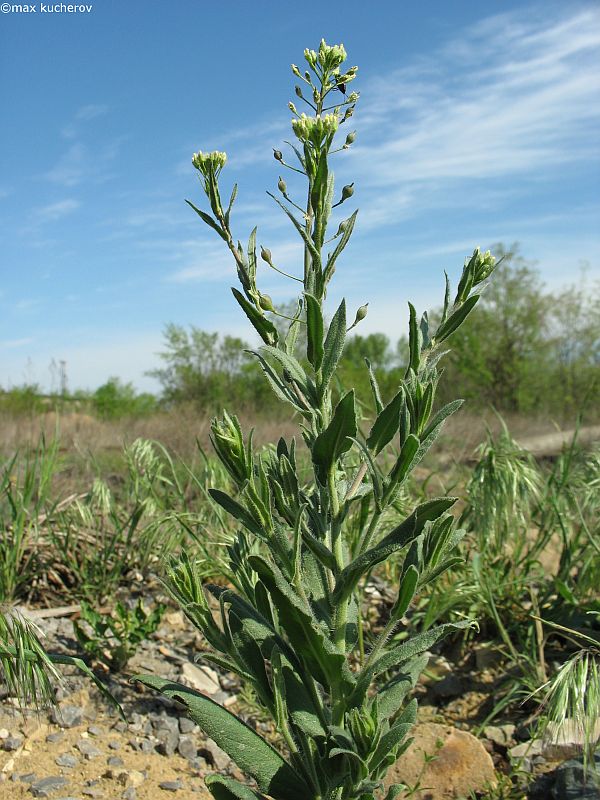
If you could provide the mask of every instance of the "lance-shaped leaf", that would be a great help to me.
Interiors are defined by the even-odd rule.
[[[274,325],[249,302],[237,289],[232,287],[232,293],[255,329],[263,341],[268,345],[275,345],[278,339],[278,332]]]
[[[209,493],[214,500],[232,516],[237,519],[251,532],[263,540],[267,539],[265,532],[244,507],[224,492],[220,490],[210,488]]]
[[[357,432],[357,427],[354,390],[351,390],[339,401],[329,424],[326,429],[317,436],[312,451],[312,460],[315,465],[318,478],[322,485],[327,485],[328,473],[338,459],[351,448],[353,439]]]
[[[390,442],[399,430],[400,418],[400,411],[405,397],[401,389],[388,404],[378,415],[375,421],[367,439],[367,445],[372,450],[377,456],[385,446]]]
[[[376,411],[378,414],[382,411],[384,406],[382,401],[378,382],[371,363],[368,358],[365,358],[365,362],[369,373],[370,384],[375,404]]]
[[[345,300],[342,300],[332,319],[325,339],[323,360],[322,365],[322,376],[319,390],[321,397],[324,395],[334,374],[343,350],[346,333],[346,307]]]
[[[378,746],[369,763],[371,770],[376,769],[387,756],[394,753],[397,747],[401,744],[408,734],[416,721],[417,717],[417,700],[413,699],[399,717],[390,729],[381,739]]]
[[[395,552],[403,548],[421,533],[425,524],[428,520],[436,518],[456,502],[456,498],[435,498],[417,507],[411,514],[376,545],[363,553],[351,562],[338,576],[332,599],[335,604],[350,596],[363,574]]]
[[[380,722],[392,718],[400,709],[407,695],[415,686],[419,677],[428,664],[429,656],[426,652],[410,660],[403,668],[402,673],[396,676],[387,684],[383,688],[379,688],[372,702],[377,704],[377,717]]]
[[[446,419],[458,410],[463,404],[465,400],[459,399],[445,405],[436,413],[423,432],[421,436],[422,440],[426,440],[433,431],[444,423]]]
[[[446,623],[411,637],[408,641],[396,646],[389,650],[373,662],[367,664],[359,674],[357,680],[356,687],[350,698],[350,705],[357,706],[363,702],[371,682],[375,676],[401,665],[418,655],[428,650],[441,639],[453,630],[459,630],[471,627],[476,624],[471,620],[465,620],[452,623]]]
[[[205,781],[207,787],[215,800],[268,800],[265,796],[255,791],[231,778],[219,776],[215,774],[206,776]]]
[[[309,737],[324,737],[328,734],[321,718],[324,712],[316,707],[306,688],[292,665],[285,655],[278,648],[274,648],[271,658],[275,682],[284,697],[286,707],[293,724]]]
[[[250,556],[249,560],[252,567],[256,571],[268,590],[275,606],[281,627],[290,641],[291,646],[297,657],[305,663],[310,672],[318,682],[327,687],[338,686],[353,687],[354,679],[349,669],[345,656],[336,649],[330,638],[329,631],[323,628],[316,619],[309,604],[302,599],[276,566],[268,563],[261,556]]]
[[[477,294],[470,297],[455,311],[448,318],[439,328],[436,332],[435,340],[440,343],[450,336],[465,320],[475,306],[481,296]]]
[[[402,576],[397,599],[391,611],[391,617],[399,621],[405,614],[415,593],[419,579],[419,572],[414,564],[410,564]]]
[[[255,779],[259,789],[277,800],[306,800],[311,791],[305,781],[290,764],[286,762],[276,750],[247,725],[221,706],[206,696],[180,684],[156,676],[136,675],[134,680],[184,705],[191,719],[231,757],[241,770]]]
[[[407,374],[412,369],[416,374],[419,370],[422,342],[422,334],[417,321],[416,311],[413,305],[409,302],[409,362],[407,366]]]
[[[321,305],[313,295],[305,292],[306,304],[307,346],[307,357],[315,370],[319,370],[322,364],[324,349],[324,325]]]
[[[224,232],[218,225],[216,221],[208,214],[197,208],[191,201],[187,200],[185,202],[197,213],[206,224],[219,234],[219,235],[223,240],[227,241],[227,236]]]
[[[335,270],[335,265],[338,258],[346,246],[352,234],[358,212],[357,209],[345,222],[345,227],[342,235],[338,241],[334,250],[328,256],[324,272],[324,279],[326,285],[331,278]]]

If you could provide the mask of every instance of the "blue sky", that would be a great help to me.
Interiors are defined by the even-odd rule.
[[[359,216],[355,234],[329,293],[333,304],[343,293],[353,308],[369,300],[369,314],[359,332],[383,331],[395,339],[404,331],[408,298],[422,309],[440,304],[444,269],[456,278],[465,255],[476,245],[520,241],[523,256],[536,262],[550,289],[578,280],[583,266],[590,284],[600,277],[600,7],[595,3],[433,1],[423,4],[394,1],[336,3],[221,2],[219,6],[198,0],[92,0],[92,11],[71,13],[4,13],[0,15],[0,99],[3,121],[0,133],[0,387],[36,381],[50,388],[50,361],[65,359],[71,387],[93,388],[115,374],[143,389],[157,387],[143,372],[157,365],[164,324],[172,322],[252,337],[230,294],[235,270],[222,245],[183,202],[185,198],[203,200],[190,160],[193,150],[225,149],[230,159],[222,176],[225,187],[237,179],[240,191],[232,227],[242,241],[258,223],[258,240],[272,250],[277,264],[294,271],[300,253],[291,228],[266,195],[280,173],[271,151],[290,136],[288,102],[293,96],[292,61],[300,64],[304,47],[317,47],[321,37],[346,44],[350,64],[358,64],[361,99],[355,116],[356,144],[333,163],[340,186],[354,179]],[[261,287],[281,302],[292,297],[290,284],[264,268]]]

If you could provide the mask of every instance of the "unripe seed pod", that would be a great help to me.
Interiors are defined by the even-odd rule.
[[[290,101],[288,104],[289,109],[293,112],[291,113],[297,114],[297,110],[294,103]]]
[[[261,257],[264,261],[270,265],[272,261],[272,256],[271,251],[267,248],[266,248],[261,245]]]
[[[354,193],[354,183],[347,185],[345,185],[342,189],[341,202],[343,202],[351,197]]]
[[[345,145],[349,146],[350,145],[355,141],[356,137],[356,131],[353,131],[348,134],[346,138]]]
[[[295,86],[295,92],[298,97],[301,98],[303,97],[301,87],[299,86]]]
[[[297,77],[301,77],[301,74],[298,67],[294,64],[292,64],[291,67],[292,71]]]
[[[285,195],[287,192],[287,186],[284,180],[280,177],[279,176],[278,184],[278,188],[281,193]]]
[[[356,314],[355,320],[355,324],[363,320],[367,316],[368,310],[368,303],[367,303],[359,307]]]
[[[273,304],[272,300],[269,295],[263,294],[259,294],[259,304],[261,308],[266,311],[271,311],[271,312],[275,310]]]
[[[280,162],[283,161],[283,155],[281,151],[274,149],[273,153],[274,155],[275,160],[280,161]]]

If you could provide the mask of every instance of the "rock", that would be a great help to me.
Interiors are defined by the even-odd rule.
[[[440,680],[431,685],[431,689],[435,697],[442,699],[447,699],[461,696],[463,693],[463,687],[461,679],[454,673],[450,673]]]
[[[446,658],[442,656],[427,653],[429,660],[425,670],[419,678],[419,683],[423,685],[430,685],[436,681],[452,673],[452,666]]]
[[[543,755],[543,743],[541,739],[535,739],[524,742],[513,747],[507,751],[511,761],[516,763],[520,769],[527,771],[531,771],[532,767],[532,759]]]
[[[394,783],[416,784],[419,779],[422,786],[428,788],[420,791],[420,800],[450,800],[470,795],[471,792],[482,792],[487,786],[496,784],[494,766],[491,758],[481,743],[469,733],[457,730],[449,726],[432,723],[421,723],[414,727],[410,735],[414,737],[414,742],[408,750],[389,770],[385,783],[387,787]],[[435,756],[424,768],[424,755]]]
[[[78,706],[67,704],[52,708],[50,716],[53,722],[63,728],[72,728],[82,724],[84,719],[84,709]]]
[[[213,740],[208,738],[201,749],[207,752],[215,768],[219,771],[225,770],[231,762],[230,758]]]
[[[188,735],[180,735],[177,750],[181,756],[187,759],[192,759],[196,757],[198,749],[193,737]]]
[[[218,675],[215,670],[203,665],[196,665],[188,662],[183,665],[181,672],[182,682],[187,685],[196,690],[209,695],[213,695],[221,690]]]
[[[23,737],[16,735],[10,735],[2,740],[2,749],[6,751],[16,751],[22,746],[23,742]]]
[[[37,777],[36,773],[32,772],[30,773],[23,774],[19,776],[19,781],[25,783],[33,784],[36,781]]]
[[[122,795],[122,800],[136,800],[136,791],[135,787],[131,786],[127,788],[126,788]]]
[[[34,782],[30,787],[29,791],[36,797],[44,798],[49,797],[54,793],[68,784],[68,782],[65,778],[58,776],[49,776]]]
[[[91,735],[96,737],[101,736],[103,735],[104,731],[100,726],[94,725],[92,725],[88,727],[87,732]]]
[[[183,788],[183,784],[181,780],[178,779],[174,781],[163,781],[158,784],[160,789],[167,791],[174,792],[178,791],[178,790]]]
[[[179,726],[179,729],[182,734],[186,734],[191,733],[197,729],[196,724],[192,720],[187,717],[180,717],[178,722]]]
[[[591,770],[585,771],[582,761],[576,760],[569,760],[560,765],[555,772],[554,784],[552,788],[552,797],[556,800],[600,800],[600,774],[597,769],[600,765],[600,756],[596,756],[597,767],[595,776]]]
[[[114,751],[120,750],[121,746],[121,743],[117,740],[112,740],[108,742],[108,748]]]
[[[547,759],[559,761],[576,757],[582,753],[586,741],[582,725],[571,719],[565,719],[559,723],[549,722],[543,742],[543,754]],[[600,718],[596,722],[590,740],[597,742],[600,738]]]
[[[156,737],[158,741],[157,749],[159,753],[166,756],[170,756],[174,754],[179,744],[179,733],[178,729],[161,728],[156,733]]]
[[[0,728],[0,740],[3,740],[9,737],[10,734],[7,728]]]
[[[502,655],[494,644],[489,642],[487,643],[482,643],[474,648],[476,666],[477,672],[482,672],[483,670],[492,668],[498,665],[502,659]]]
[[[98,788],[89,787],[82,789],[82,794],[88,797],[95,798],[99,798],[103,796],[102,790]]]
[[[486,726],[483,731],[485,738],[489,740],[499,747],[505,749],[507,749],[514,741],[515,725],[510,724],[506,724],[501,726]]]
[[[74,756],[68,753],[60,755],[55,759],[55,762],[58,766],[68,768],[72,768],[76,767],[79,763],[77,757]]]
[[[86,759],[90,760],[99,756],[102,755],[102,751],[97,748],[91,741],[82,738],[77,742],[75,746]]]
[[[108,766],[113,767],[120,767],[124,766],[124,762],[123,759],[117,756],[112,756],[107,759],[107,762]]]
[[[65,734],[62,732],[55,732],[46,736],[46,742],[54,744],[55,743],[59,743],[65,738]]]
[[[186,626],[184,616],[181,611],[172,611],[164,614],[163,618],[163,622],[167,624],[172,628],[176,630],[184,630]]]

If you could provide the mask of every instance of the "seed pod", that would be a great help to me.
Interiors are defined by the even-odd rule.
[[[273,152],[275,160],[282,162],[283,160],[283,156],[282,152],[274,148]]]
[[[301,74],[298,67],[294,64],[292,64],[291,67],[292,71],[297,77],[301,77]]]
[[[346,146],[350,146],[355,141],[356,137],[356,131],[353,131],[348,134],[346,138],[345,144]]]
[[[368,310],[368,302],[358,308],[356,315],[354,324],[356,324],[363,320],[367,316]]]
[[[287,186],[284,180],[283,180],[280,175],[278,182],[278,188],[280,192],[284,195],[287,193]]]
[[[271,251],[267,248],[266,248],[261,245],[261,257],[267,264],[271,265],[272,260],[272,256]]]
[[[351,197],[354,193],[354,183],[346,185],[342,188],[341,202],[343,202]]]
[[[271,311],[271,312],[275,310],[273,304],[272,300],[269,295],[263,294],[259,294],[259,304],[261,308],[266,311]]]
[[[301,87],[299,86],[295,86],[295,92],[298,97],[301,98],[303,97]]]
[[[289,109],[293,112],[291,113],[297,114],[297,110],[294,103],[290,101],[288,104]]]

